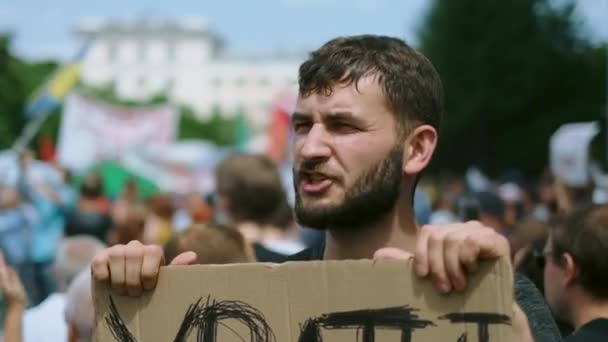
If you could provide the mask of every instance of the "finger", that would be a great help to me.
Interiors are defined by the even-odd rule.
[[[191,265],[196,263],[197,256],[195,252],[187,251],[189,252],[185,252],[178,255],[171,261],[170,265]]]
[[[504,236],[489,228],[486,228],[482,234],[476,234],[475,239],[479,246],[479,254],[478,258],[487,259],[492,259],[502,257],[510,257],[510,246],[508,240]]]
[[[478,259],[480,248],[479,244],[476,242],[476,238],[472,235],[467,235],[461,244],[461,247],[459,251],[459,257],[462,267],[469,273],[473,273],[477,271],[478,267]]]
[[[449,230],[436,230],[428,237],[428,261],[429,273],[439,290],[443,293],[447,293],[451,291],[451,286],[446,272],[444,258],[444,241]]]
[[[95,282],[109,283],[110,279],[109,260],[109,255],[107,249],[101,252],[94,257],[92,261],[91,268],[92,276]]]
[[[434,228],[431,226],[423,226],[420,231],[416,244],[415,256],[414,258],[415,270],[418,276],[422,277],[426,277],[429,272],[428,257],[428,247],[429,237]]]
[[[454,231],[447,234],[444,243],[444,264],[449,281],[454,289],[461,291],[465,289],[467,283],[460,257],[460,251],[462,246],[462,242],[470,233],[466,231]]]
[[[396,248],[383,248],[376,251],[373,256],[373,260],[406,260],[413,259],[414,255],[412,253]]]
[[[8,273],[9,285],[12,290],[13,294],[17,300],[22,300],[24,296],[23,291],[23,287],[21,283],[21,281],[18,274],[17,273],[14,269],[9,267],[8,269]]]
[[[130,242],[125,249],[125,273],[126,277],[125,282],[127,293],[131,296],[140,296],[143,291],[142,286],[141,277],[142,265],[144,253],[144,248],[142,244],[138,242]]]
[[[141,279],[144,290],[151,290],[155,288],[157,283],[158,275],[160,270],[160,266],[164,263],[164,254],[162,250],[159,246],[153,245],[144,246],[144,251],[143,260],[141,268]]]
[[[0,288],[3,289],[7,286],[8,278],[8,273],[7,266],[5,263],[3,257],[0,261]]]
[[[126,288],[125,279],[126,275],[125,256],[125,245],[115,245],[109,249],[109,260],[110,280],[111,286],[121,294],[125,294]]]

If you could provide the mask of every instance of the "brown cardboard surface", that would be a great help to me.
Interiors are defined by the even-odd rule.
[[[96,321],[96,341],[111,342],[141,341],[264,342],[373,342],[466,341],[460,337],[466,332],[468,342],[479,341],[478,336],[487,336],[486,341],[511,341],[510,318],[512,314],[513,280],[508,260],[484,263],[471,279],[467,290],[460,294],[440,295],[429,280],[419,278],[414,274],[411,261],[365,261],[296,262],[279,265],[264,264],[175,266],[162,268],[157,288],[139,298],[121,297],[102,285],[95,288]],[[197,309],[191,306],[200,299]],[[476,324],[481,320],[490,324]]]

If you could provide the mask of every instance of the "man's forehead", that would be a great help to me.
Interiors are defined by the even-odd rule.
[[[337,84],[331,87],[327,92],[323,90],[304,95],[300,94],[297,99],[296,106],[296,112],[311,114],[316,111],[325,112],[340,112],[355,111],[356,107],[366,104],[373,106],[384,105],[384,95],[378,83],[371,77],[366,77],[359,80],[358,83],[342,84]]]

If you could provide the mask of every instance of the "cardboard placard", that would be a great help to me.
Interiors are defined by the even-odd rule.
[[[96,320],[96,341],[111,342],[168,342],[172,341],[233,342],[374,342],[457,341],[511,341],[512,333],[511,323],[513,295],[513,278],[508,260],[502,259],[495,262],[484,263],[471,279],[465,292],[441,296],[429,279],[421,279],[415,275],[411,261],[349,261],[295,262],[278,265],[260,264],[176,266],[162,267],[157,288],[139,298],[121,297],[104,286],[97,286],[95,290]]]

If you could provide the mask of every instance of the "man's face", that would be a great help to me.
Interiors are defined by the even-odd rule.
[[[293,120],[295,135],[294,187],[296,194],[295,210],[298,221],[305,226],[320,229],[351,229],[377,221],[392,209],[399,196],[402,177],[403,143],[398,136],[397,123],[393,115],[386,106],[383,93],[375,78],[369,77],[359,80],[357,91],[354,84],[346,86],[336,85],[329,96],[322,94],[314,94],[298,99]]]
[[[564,271],[553,259],[552,252],[553,250],[552,237],[549,237],[547,244],[542,252],[545,259],[544,274],[544,278],[545,298],[555,316],[559,319],[566,320],[568,310],[566,302],[566,293],[563,284]]]

